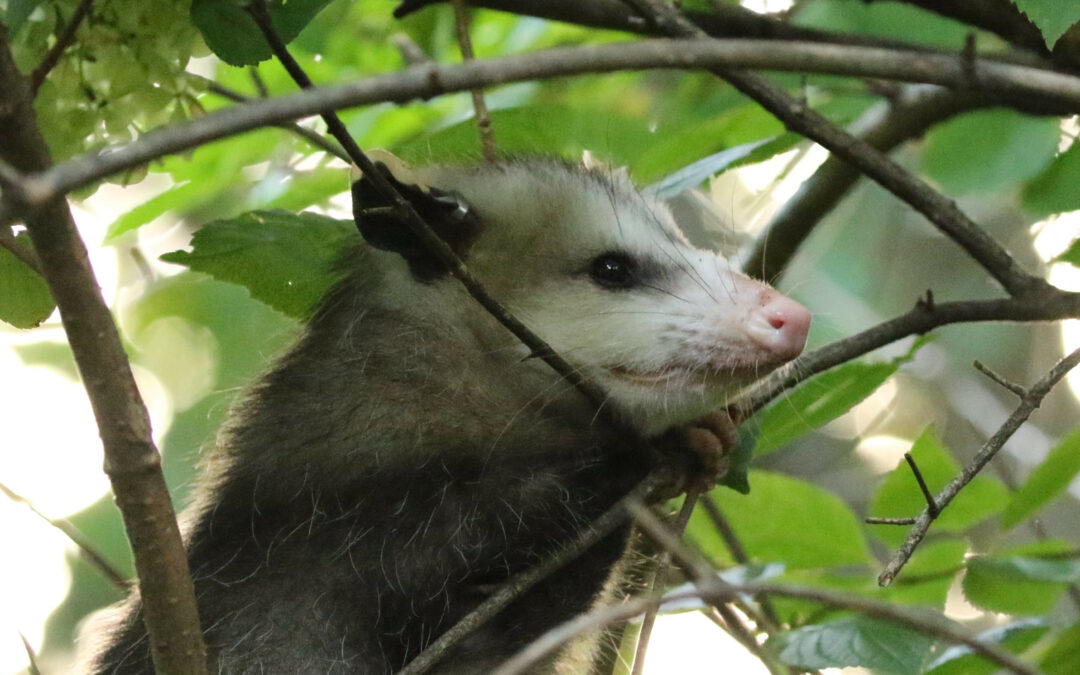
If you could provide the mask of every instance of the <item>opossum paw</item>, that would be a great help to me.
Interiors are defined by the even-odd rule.
[[[653,496],[658,499],[666,499],[676,496],[693,488],[708,491],[727,475],[731,462],[731,450],[736,444],[736,423],[727,412],[716,412],[705,416],[685,427],[669,431],[665,436],[663,445],[682,461],[673,483],[658,490]]]

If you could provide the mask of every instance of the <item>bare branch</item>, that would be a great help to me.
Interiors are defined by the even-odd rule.
[[[1037,675],[1037,671],[1030,665],[997,646],[980,640],[965,628],[940,614],[913,607],[879,602],[858,596],[826,590],[769,583],[732,584],[720,579],[701,555],[659,527],[655,537],[687,568],[709,573],[716,583],[702,584],[692,591],[647,596],[631,599],[617,606],[599,608],[556,627],[538,639],[495,671],[494,675],[514,675],[525,672],[529,667],[577,636],[599,628],[630,619],[656,604],[698,598],[714,604],[729,602],[740,594],[765,594],[814,601],[829,607],[857,611],[872,617],[902,625],[927,636],[970,647],[974,652],[1019,675]]]
[[[1080,110],[1080,78],[1042,69],[977,60],[972,64],[960,58],[873,48],[746,40],[651,40],[634,43],[562,48],[450,66],[416,65],[400,72],[347,84],[257,101],[147,133],[130,144],[99,154],[79,157],[23,179],[22,189],[30,206],[152,160],[250,130],[303,118],[324,111],[388,101],[401,102],[506,83],[572,75],[626,70],[736,67],[837,74],[925,82],[1030,101],[1034,97],[1065,110]]]
[[[1080,362],[1080,348],[1062,359],[1041,379],[1026,392],[1017,408],[985,444],[961,473],[942,489],[934,499],[939,511],[944,509],[969,482],[975,477],[996,454],[1004,444],[1040,405],[1043,399],[1057,383],[1074,367]],[[906,563],[923,538],[937,515],[928,507],[917,517],[915,525],[898,551],[878,577],[878,581],[881,586],[889,585]]]
[[[160,457],[152,440],[149,417],[141,399],[112,316],[103,299],[68,205],[57,193],[54,198],[27,212],[25,221],[47,283],[59,307],[61,319],[93,409],[105,452],[105,466],[132,545],[153,661],[159,673],[206,673],[206,658],[192,584],[171,499],[161,471]],[[0,157],[21,172],[46,171],[52,159],[36,122],[29,82],[17,71],[4,30],[0,32]],[[11,191],[5,186],[5,198],[11,198]]]
[[[480,136],[481,145],[485,159],[490,162],[496,160],[496,148],[491,121],[484,98],[482,89],[476,88],[470,91],[475,112],[475,118]],[[462,53],[463,61],[468,62],[475,60],[470,34],[469,20],[469,11],[465,4],[464,0],[452,0],[455,19],[455,33]]]
[[[935,304],[920,303],[908,313],[886,321],[853,336],[834,342],[798,358],[787,368],[774,374],[732,403],[738,410],[757,411],[785,390],[816,374],[907,336],[924,334],[937,327],[958,323],[990,321],[1050,321],[1080,317],[1080,294],[1049,287],[1046,291],[1038,293],[1027,299],[974,300]]]
[[[635,652],[631,675],[642,675],[644,668],[645,657],[659,607],[655,606],[648,608],[645,612],[637,639],[638,643]],[[672,529],[680,535],[685,530],[697,501],[703,494],[700,486],[694,485],[687,490],[683,504],[672,525]],[[661,592],[665,586],[668,567],[671,559],[670,552],[665,550],[657,562],[647,586],[649,591]]]
[[[743,267],[745,272],[771,281],[777,278],[814,227],[844,198],[863,175],[858,169],[836,155],[831,155],[782,207],[759,238],[753,251]],[[953,91],[924,87],[912,87],[890,101],[873,108],[851,126],[851,133],[882,153],[887,153],[909,140],[919,138],[932,126],[951,117],[973,110],[1000,104],[1001,100],[971,92]]]
[[[976,369],[1001,386],[1022,399],[1027,394],[1027,390],[1019,385],[1009,381],[979,361],[977,360],[972,364]]]
[[[931,515],[935,519],[940,512],[940,508],[935,501],[934,497],[926,483],[914,459],[909,452],[904,454],[904,458],[912,472],[927,504],[927,510]]]

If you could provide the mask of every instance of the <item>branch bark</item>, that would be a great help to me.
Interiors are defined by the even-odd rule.
[[[160,673],[206,673],[206,660],[193,589],[172,503],[161,470],[160,457],[152,441],[148,414],[142,402],[111,315],[101,295],[66,201],[58,194],[26,214],[26,224],[37,253],[43,275],[59,307],[61,318],[94,412],[105,450],[105,466],[132,545],[154,665]],[[52,161],[37,124],[29,80],[18,72],[10,52],[6,31],[0,26],[0,129],[0,158],[19,171],[44,171]]]
[[[742,40],[651,40],[634,43],[551,49],[533,53],[448,66],[430,64],[414,66],[400,72],[337,86],[257,101],[147,133],[134,142],[101,154],[79,157],[23,179],[19,199],[33,205],[152,160],[256,128],[275,125],[326,111],[387,101],[402,102],[500,84],[581,74],[650,69],[694,69],[736,67],[837,74],[924,82],[1002,96],[1007,100],[1036,100],[1061,113],[1080,110],[1080,78],[1042,69],[948,56],[924,55],[896,50],[801,43]]]
[[[1021,396],[1020,404],[957,477],[944,487],[918,517],[903,544],[878,577],[879,586],[888,586],[907,562],[916,548],[925,536],[931,524],[968,483],[990,462],[1004,444],[1040,405],[1043,399],[1066,374],[1080,363],[1080,348],[1062,359],[1041,379]]]

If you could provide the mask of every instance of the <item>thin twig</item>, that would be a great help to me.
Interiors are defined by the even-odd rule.
[[[866,517],[864,520],[865,523],[871,525],[905,525],[909,526],[915,524],[916,520],[914,517],[906,518],[871,517]]]
[[[295,123],[286,122],[275,125],[280,128],[285,129],[303,138],[317,147],[347,162],[350,161],[349,156],[339,144],[312,130]],[[215,82],[210,80],[206,80],[207,91],[238,103],[248,103],[254,100]],[[194,75],[188,74],[189,77],[199,77]]]
[[[749,564],[750,560],[737,535],[711,495],[705,494],[699,500],[705,511],[735,562],[741,565]],[[780,631],[781,622],[769,598],[764,595],[756,595],[754,599],[760,607],[763,617],[762,627],[769,633]]]
[[[10,500],[25,506],[33,513],[63,533],[74,543],[81,553],[93,567],[97,568],[115,587],[125,592],[130,591],[131,585],[130,580],[124,575],[97,550],[92,542],[76,527],[68,519],[58,518],[52,518],[39,511],[32,502],[12,490],[4,484],[0,482],[0,491]]]
[[[484,157],[489,162],[495,161],[497,157],[494,135],[490,117],[481,88],[475,88],[470,91],[475,113],[475,117]],[[470,20],[469,11],[465,4],[464,0],[452,0],[455,22],[455,33],[461,50],[463,61],[468,62],[475,60],[470,34]]]
[[[57,38],[56,42],[37,67],[35,67],[30,76],[30,83],[31,91],[36,93],[49,73],[58,63],[64,52],[74,41],[78,28],[89,13],[93,0],[82,0],[76,8],[61,34]]]
[[[934,519],[941,512],[915,461],[909,452],[905,452],[904,458],[912,472],[926,502],[928,511]]]
[[[595,520],[572,541],[539,564],[509,580],[455,625],[437,638],[396,675],[419,675],[434,667],[450,648],[477,628],[492,618],[533,586],[563,567],[628,520],[625,503],[643,499],[658,487],[667,483],[671,479],[663,474],[652,474],[641,482],[623,499]]]
[[[988,377],[993,381],[1022,399],[1027,394],[1027,390],[1021,386],[1008,380],[985,365],[980,360],[976,360],[972,363],[974,368]]]
[[[1041,379],[1026,392],[1017,408],[985,444],[961,473],[942,489],[934,499],[940,513],[956,496],[985,466],[996,454],[1004,444],[1040,405],[1043,399],[1062,377],[1080,362],[1080,348],[1062,359]],[[906,563],[927,532],[936,515],[932,515],[928,506],[918,517],[906,540],[878,577],[878,583],[882,586],[889,585]]]
[[[658,612],[659,606],[653,606],[646,610],[639,630],[631,675],[641,675],[644,669],[645,655]],[[681,535],[685,530],[696,503],[703,493],[701,487],[693,484],[687,491],[684,501],[679,511],[671,526],[673,530]],[[652,577],[647,586],[650,591],[662,592],[666,584],[665,580],[667,571],[671,558],[670,552],[664,550],[657,561],[653,571]]]

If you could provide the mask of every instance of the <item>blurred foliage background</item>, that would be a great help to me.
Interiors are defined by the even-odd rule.
[[[889,373],[865,400],[782,447],[761,449],[752,464],[749,496],[721,489],[714,496],[753,562],[782,564],[782,579],[936,608],[981,630],[1018,624],[1012,648],[1062,664],[1060,652],[1080,642],[1076,629],[1079,531],[1075,490],[1060,496],[1079,468],[1076,393],[1061,385],[986,473],[953,505],[893,588],[879,590],[874,577],[906,529],[864,525],[863,516],[915,516],[923,501],[900,455],[911,449],[933,489],[946,483],[1001,423],[1014,404],[1010,394],[972,369],[975,358],[1018,383],[1031,384],[1080,338],[1072,321],[1060,325],[984,324],[945,327]],[[234,219],[256,208],[349,217],[347,166],[286,129],[266,128],[164,159],[75,195],[76,213],[151,408],[168,481],[181,507],[203,446],[211,442],[233,399],[298,332],[298,320],[253,299],[246,288],[158,259],[188,245],[192,233],[211,221]],[[749,243],[827,154],[784,130],[783,124],[709,74],[648,71],[507,85],[485,92],[497,144],[503,153],[539,153],[577,159],[586,151],[648,185],[723,150],[763,141],[733,169],[700,184],[712,203],[712,236]],[[189,3],[96,2],[78,38],[41,86],[35,106],[56,160],[130,141],[150,129],[235,104],[227,97],[289,94],[296,88],[276,61],[235,68],[213,56],[189,18]],[[1031,270],[1044,270],[1062,287],[1078,283],[1074,267],[1054,260],[1076,236],[1079,176],[1076,118],[1032,117],[1002,108],[956,115],[898,151],[896,158],[956,201]],[[864,181],[819,225],[777,284],[816,313],[810,347],[828,343],[908,310],[929,288],[940,301],[993,297],[999,292],[981,269],[912,210],[875,184]],[[118,514],[96,469],[101,449],[93,431],[55,407],[62,388],[77,386],[73,363],[54,314],[35,330],[0,327],[7,360],[0,360],[0,481],[54,517],[67,517],[124,574],[132,573]],[[3,610],[10,625],[0,650],[0,672],[21,672],[26,661],[18,633],[34,646],[43,672],[67,673],[80,620],[123,595],[67,544],[42,544],[22,532],[50,526],[13,501],[0,505]],[[402,69],[401,35],[438,62],[460,62],[450,7],[439,5],[395,21],[390,0],[333,0],[299,34],[289,47],[317,84],[332,84]],[[474,160],[480,156],[470,97],[459,94],[406,105],[382,104],[340,113],[362,148],[386,148],[415,163]],[[959,50],[972,28],[899,2],[805,0],[784,16],[795,25]],[[626,35],[477,9],[471,33],[478,59],[568,45],[629,40]],[[812,75],[771,75],[840,126],[852,124],[886,106],[878,83]],[[0,1],[0,8],[21,68],[32,71],[78,3],[74,0]],[[882,672],[984,672],[971,661],[933,663],[942,650],[901,634],[911,658],[862,663]],[[804,602],[777,602],[779,617],[791,627],[824,625],[841,616]],[[737,563],[703,514],[691,522],[690,535],[721,566]],[[1015,493],[1053,449],[1052,480],[1031,506],[1014,505]],[[293,252],[268,240],[245,265],[285,266]],[[1049,572],[1016,565],[1017,553],[1061,563]],[[885,363],[910,352],[910,339],[868,358]],[[979,49],[1004,49],[998,37],[979,33]],[[30,381],[46,382],[50,389],[30,395]],[[788,10],[774,3],[744,3],[757,9]],[[824,393],[829,385],[814,379],[803,386]],[[303,127],[322,131],[320,120],[303,120]],[[64,570],[42,561],[63,556]],[[78,503],[49,496],[66,490]],[[56,437],[71,425],[82,435]]]

